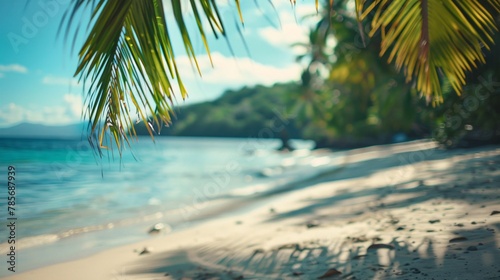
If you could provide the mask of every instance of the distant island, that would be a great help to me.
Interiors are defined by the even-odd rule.
[[[276,84],[270,87],[263,86],[245,87],[238,90],[228,90],[215,100],[189,105],[174,108],[175,115],[172,124],[168,127],[154,127],[156,134],[160,136],[242,137],[281,138],[283,129],[289,138],[300,139],[304,137],[302,130],[298,128],[296,119],[289,117],[289,112],[292,106],[292,93],[299,90],[297,83],[288,83],[286,84]],[[149,135],[143,122],[134,125],[138,135]]]
[[[86,138],[85,134],[86,130],[85,129],[86,125],[83,123],[59,126],[55,126],[39,124],[27,123],[21,123],[10,127],[4,128],[0,128],[0,138],[40,138],[63,139],[73,139]]]
[[[312,119],[296,109],[305,102],[301,98],[301,88],[299,84],[292,82],[282,84],[278,83],[272,86],[261,86],[245,87],[235,90],[227,90],[217,99],[194,104],[174,107],[172,122],[169,126],[165,124],[161,127],[153,125],[155,137],[172,136],[199,137],[271,138],[282,139],[284,144],[289,139],[300,139],[315,140],[317,149],[325,147],[338,149],[351,148],[396,142],[407,140],[405,134],[399,134],[404,139],[395,141],[393,136],[398,132],[388,133],[379,133],[372,129],[362,129],[363,134],[355,133],[344,133],[340,136],[331,136],[331,128],[324,127],[320,129],[317,125],[319,119]],[[41,138],[64,139],[87,139],[87,123],[82,123],[60,126],[55,126],[27,123],[23,123],[7,128],[0,128],[0,138]],[[138,122],[134,127],[138,136],[150,136],[144,122]],[[287,149],[286,144],[282,148]]]
[[[280,133],[268,134],[269,130],[285,127],[290,138],[302,138],[302,133],[296,126],[294,120],[284,120],[287,100],[287,95],[293,90],[297,91],[297,84],[290,83],[288,84],[277,84],[271,87],[257,86],[251,88],[245,87],[239,90],[229,90],[216,100],[175,107],[174,112],[173,122],[169,127],[155,128],[156,136],[189,136],[212,137],[255,137],[276,138],[280,138]],[[9,127],[0,129],[0,138],[77,138],[86,137],[87,123],[80,123],[60,126],[29,123],[22,123]],[[149,135],[143,123],[134,125],[138,135]]]

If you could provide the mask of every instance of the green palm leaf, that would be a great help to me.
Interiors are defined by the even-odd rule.
[[[497,30],[493,17],[489,10],[493,9],[500,10],[500,0],[469,0],[465,1],[457,0],[444,0],[440,1],[432,0],[373,0],[367,5],[365,0],[356,0],[356,8],[361,20],[366,18],[369,13],[375,12],[370,37],[380,30],[382,35],[381,56],[388,53],[388,62],[395,62],[397,69],[403,69],[408,81],[415,79],[417,90],[435,103],[442,102],[442,92],[440,84],[440,71],[447,78],[456,92],[460,94],[465,82],[465,74],[479,63],[484,63],[483,47],[488,48],[493,41],[490,34]]]
[[[67,21],[66,38],[77,13],[86,9],[91,9],[91,29],[84,44],[79,53],[79,63],[75,74],[84,82],[87,89],[86,103],[87,107],[86,115],[88,119],[91,145],[95,135],[99,141],[97,148],[106,148],[105,143],[115,143],[121,153],[124,142],[129,143],[129,135],[136,135],[134,128],[134,121],[131,116],[135,113],[146,126],[149,133],[153,138],[153,127],[160,127],[171,122],[172,106],[176,87],[184,100],[188,96],[177,66],[173,40],[170,35],[172,28],[179,28],[183,46],[192,63],[201,75],[191,38],[183,11],[187,9],[191,9],[197,28],[196,36],[200,36],[211,62],[210,50],[203,24],[207,21],[216,39],[221,35],[225,37],[226,33],[216,0],[170,0],[171,8],[168,13],[164,8],[164,0],[123,0],[119,1],[99,0],[75,0],[64,16],[63,21]],[[233,0],[242,24],[243,18],[239,0]],[[170,16],[175,20],[175,26],[170,26],[165,19]],[[295,5],[295,0],[290,0],[291,5]]]
[[[134,121],[131,116],[135,114],[144,122],[151,136],[153,136],[153,126],[160,127],[171,122],[172,107],[176,87],[184,100],[188,94],[179,74],[171,34],[172,28],[178,28],[182,37],[182,43],[192,63],[199,69],[194,50],[183,13],[184,7],[192,10],[197,27],[198,34],[201,38],[209,55],[210,51],[202,22],[207,20],[214,35],[225,35],[224,27],[214,0],[172,0],[172,10],[168,12],[164,9],[163,0],[133,0],[111,1],[101,0],[87,1],[79,0],[72,3],[72,8],[65,14],[69,30],[76,14],[82,10],[90,8],[92,13],[92,26],[85,42],[79,53],[79,63],[75,75],[85,82],[87,93],[86,103],[87,107],[86,116],[89,120],[89,128],[91,135],[97,135],[100,148],[106,148],[105,143],[115,143],[121,153],[124,142],[129,142],[130,135],[136,135],[133,127]],[[175,21],[174,26],[168,26],[166,18],[169,12]]]
[[[137,114],[153,137],[153,127],[171,123],[174,92],[178,90],[183,99],[188,94],[179,74],[171,33],[173,27],[179,29],[183,46],[193,65],[199,70],[191,39],[193,31],[189,31],[182,11],[186,8],[191,10],[198,28],[195,35],[201,37],[208,55],[210,51],[203,23],[207,21],[215,37],[227,35],[215,0],[170,0],[172,9],[166,12],[163,0],[126,0],[118,1],[96,0],[75,0],[65,15],[69,31],[76,14],[82,10],[90,8],[92,13],[91,26],[87,39],[79,53],[79,63],[75,75],[84,81],[87,90],[86,111],[91,135],[97,134],[100,147],[104,147],[105,137],[109,137],[109,143],[116,143],[120,152],[124,142],[128,142],[130,135],[135,135],[131,114]],[[458,94],[465,83],[465,72],[484,60],[482,49],[492,43],[491,34],[496,28],[491,14],[486,6],[500,11],[500,0],[470,0],[466,1],[450,0],[435,1],[423,0],[356,0],[356,16],[361,20],[374,11],[372,37],[375,32],[381,31],[383,37],[381,55],[388,54],[388,60],[404,71],[408,81],[415,79],[418,91],[441,102],[440,73],[444,74]],[[233,0],[242,24],[243,19],[239,0]],[[330,14],[335,1],[327,0],[327,6]],[[174,25],[165,19],[170,16],[174,19]],[[290,0],[291,5],[295,5],[296,0]],[[320,0],[314,0],[317,7]]]

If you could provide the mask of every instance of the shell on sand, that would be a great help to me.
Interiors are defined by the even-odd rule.
[[[153,225],[148,232],[150,234],[168,233],[171,232],[172,229],[170,225],[162,223],[158,223],[154,225]]]

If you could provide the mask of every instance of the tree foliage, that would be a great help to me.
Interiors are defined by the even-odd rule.
[[[183,106],[176,108],[177,118],[169,128],[153,127],[159,136],[193,136],[216,137],[237,137],[280,138],[282,131],[286,130],[290,138],[302,138],[301,129],[296,127],[295,116],[288,114],[287,106],[291,95],[295,95],[300,89],[296,83],[289,83],[285,84],[276,84],[270,87],[261,86],[245,87],[238,90],[228,90],[220,97],[213,101]],[[138,135],[148,135],[148,131],[139,123],[135,128]]]
[[[98,135],[98,147],[104,147],[105,137],[109,137],[108,143],[115,143],[120,152],[125,142],[129,142],[129,132],[134,135],[135,114],[152,136],[152,127],[171,123],[173,100],[177,94],[186,99],[187,93],[176,63],[176,50],[172,36],[173,28],[181,33],[181,42],[195,69],[199,69],[191,39],[194,35],[201,37],[207,52],[210,56],[210,47],[207,41],[207,32],[211,32],[215,37],[226,37],[226,29],[216,0],[124,0],[120,1],[98,0],[75,0],[65,15],[69,32],[76,14],[88,9],[91,13],[91,27],[86,40],[79,52],[79,63],[75,75],[85,82],[87,93],[85,116],[89,119],[90,135]],[[370,37],[380,36],[380,55],[395,63],[396,67],[404,72],[407,82],[414,81],[417,91],[437,103],[442,101],[442,84],[445,79],[457,93],[461,93],[463,87],[466,83],[466,73],[484,61],[483,50],[492,44],[492,35],[497,29],[492,11],[500,11],[500,0],[469,0],[465,1],[451,0],[434,1],[424,0],[355,0],[355,15],[358,27],[368,22]],[[346,1],[325,0],[323,10],[327,24],[320,27],[328,31],[331,17],[339,12],[338,5],[345,5]],[[182,12],[186,9],[191,9],[196,27],[194,34]],[[303,112],[311,111],[315,104],[313,92],[308,92]],[[233,1],[242,24],[243,18],[239,0]],[[339,68],[331,73],[333,80],[344,77]],[[342,59],[342,55],[349,57],[349,52],[337,52],[336,59]],[[370,104],[370,97],[363,95],[361,104]],[[360,28],[360,39],[365,43],[364,28]],[[170,3],[171,9],[165,8],[165,3]],[[296,0],[289,0],[292,5],[296,5]],[[345,115],[350,112],[346,104]],[[331,59],[319,56],[315,59]],[[307,81],[309,73],[302,77]],[[210,31],[204,29],[208,24]],[[320,2],[315,0],[317,8]],[[355,58],[359,64],[363,61]],[[320,41],[322,36],[315,36]],[[365,75],[372,71],[367,69]]]
[[[411,137],[431,136],[433,130],[435,139],[447,147],[468,145],[474,142],[491,143],[500,137],[498,114],[494,114],[498,107],[498,83],[498,44],[488,48],[482,46],[481,51],[487,64],[477,65],[477,68],[465,73],[464,83],[469,84],[458,92],[453,85],[453,80],[448,78],[443,71],[439,71],[439,86],[445,102],[439,106],[429,106],[420,99],[416,80],[412,83],[406,83],[408,77],[407,73],[399,73],[397,63],[385,63],[385,59],[390,58],[387,53],[380,58],[378,54],[384,53],[384,32],[372,32],[370,36],[363,37],[363,32],[372,30],[371,26],[377,16],[376,12],[366,14],[363,22],[359,23],[355,14],[349,12],[348,1],[335,1],[334,12],[324,12],[322,18],[316,27],[311,31],[309,53],[300,56],[301,59],[309,58],[309,65],[305,71],[303,83],[309,88],[301,94],[309,96],[312,89],[316,95],[312,99],[331,100],[324,103],[323,111],[328,112],[325,119],[312,118],[307,129],[317,131],[328,131],[320,141],[328,146],[338,146],[342,143],[358,143],[373,144],[378,142],[390,142],[393,135],[404,133]],[[491,6],[489,10],[498,26],[500,16]],[[328,71],[329,75],[325,77],[318,74],[319,63]],[[333,39],[337,42],[331,54],[327,42]],[[493,42],[500,42],[497,31],[491,38]],[[482,91],[481,99],[475,96]],[[482,96],[488,96],[487,101]]]
[[[380,55],[388,54],[388,62],[394,62],[398,70],[403,69],[408,81],[415,79],[417,90],[437,104],[442,102],[441,73],[447,79],[454,90],[459,94],[466,83],[466,72],[485,62],[483,48],[489,49],[493,41],[492,35],[497,29],[492,11],[500,12],[500,0],[470,0],[466,1],[446,0],[441,1],[423,0],[392,1],[386,0],[364,1],[357,0],[357,12],[361,20],[369,16],[371,12],[375,12],[371,22],[370,37],[380,31],[382,37]]]

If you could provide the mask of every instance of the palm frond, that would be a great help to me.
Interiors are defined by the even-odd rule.
[[[395,62],[397,69],[403,69],[408,81],[415,79],[417,90],[435,103],[442,102],[442,90],[440,84],[440,71],[447,78],[456,92],[460,94],[465,82],[465,74],[479,63],[485,63],[482,47],[487,48],[494,42],[490,34],[497,30],[491,10],[500,11],[500,0],[469,0],[465,1],[445,0],[440,1],[428,0],[409,0],[403,1],[375,0],[366,5],[367,0],[356,0],[356,8],[361,20],[367,17],[370,13],[374,12],[370,37],[380,31],[382,36],[381,55],[388,54],[388,62]]]
[[[124,0],[118,1],[96,0],[91,1],[77,0],[66,13],[67,31],[72,25],[77,12],[90,8],[92,13],[92,26],[85,42],[79,53],[79,61],[75,76],[84,81],[87,94],[86,102],[90,133],[97,136],[100,148],[106,148],[104,144],[108,137],[110,143],[115,143],[121,153],[124,143],[128,143],[130,135],[135,135],[133,115],[138,115],[153,138],[153,126],[158,127],[171,122],[172,109],[175,87],[179,91],[183,99],[188,95],[180,75],[176,62],[175,50],[171,35],[172,28],[178,28],[182,37],[182,43],[191,62],[199,70],[191,38],[193,34],[188,29],[183,12],[186,8],[191,9],[197,26],[197,36],[201,37],[207,53],[211,55],[203,23],[207,21],[215,36],[225,36],[225,30],[215,0],[171,0],[172,6],[171,11],[165,11],[163,0]],[[173,17],[175,24],[166,21],[169,14]],[[235,0],[236,5],[241,16],[239,1]]]

